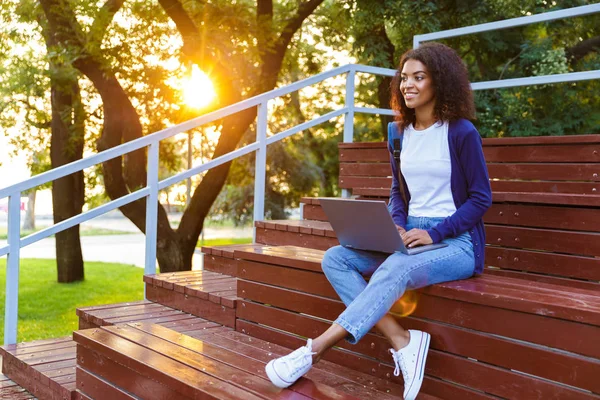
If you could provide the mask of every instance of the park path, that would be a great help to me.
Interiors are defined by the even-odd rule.
[[[140,232],[128,219],[124,218],[111,217],[109,218],[99,218],[83,223],[82,226],[121,231],[130,233],[112,235],[86,236],[81,236],[82,249],[84,261],[116,262],[144,268],[145,256],[145,235],[132,232]],[[55,238],[47,238],[21,249],[21,258],[32,258],[55,259]],[[215,228],[205,228],[204,239],[252,237],[252,228],[235,228],[217,227]],[[37,224],[42,227],[51,222],[40,219]],[[194,263],[201,263],[201,257],[195,257]],[[0,240],[0,247],[6,245],[6,240]]]

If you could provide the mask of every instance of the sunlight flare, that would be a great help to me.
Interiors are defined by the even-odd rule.
[[[216,93],[213,84],[208,75],[199,69],[197,65],[193,65],[192,68],[190,77],[184,81],[183,94],[186,105],[195,109],[200,109],[205,107],[211,103],[215,99]]]

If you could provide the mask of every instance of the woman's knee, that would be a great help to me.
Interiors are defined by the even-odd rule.
[[[323,257],[322,262],[322,269],[325,271],[334,268],[339,269],[341,264],[343,264],[344,253],[346,249],[342,246],[338,245],[330,248],[326,251]]]

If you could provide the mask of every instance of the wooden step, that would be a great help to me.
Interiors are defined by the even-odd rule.
[[[237,268],[233,259],[233,254],[235,250],[242,250],[265,247],[264,245],[258,244],[241,244],[237,245],[210,246],[212,247],[203,246],[201,250],[204,255],[204,263],[203,267],[204,271],[209,271],[223,274],[235,277],[237,273]]]
[[[91,307],[86,307],[77,309],[77,314],[79,317],[79,329],[97,328],[103,326],[110,326],[121,324],[140,322],[156,324],[188,335],[194,337],[204,334],[209,331],[231,329],[212,321],[166,306],[146,300],[133,303],[122,303]]]
[[[42,399],[52,399],[71,400],[75,390],[75,361],[76,357],[75,344],[69,336],[64,338],[43,340],[21,343],[0,347],[0,354],[2,355],[3,369],[4,374],[33,395]]]
[[[35,396],[19,385],[10,379],[6,376],[0,373],[0,399],[5,399],[24,400],[35,399]]]
[[[402,386],[380,380],[365,374],[358,374],[346,368],[325,362],[317,364],[308,374],[288,389],[278,389],[269,382],[264,371],[265,364],[271,359],[290,350],[237,332],[223,332],[208,334],[198,338],[193,338],[156,325],[144,323],[133,323],[126,325],[74,332],[74,337],[78,345],[77,383],[80,391],[91,398],[99,398],[106,393],[127,393],[129,397],[154,398],[161,396],[180,399],[212,397],[226,399],[402,399]],[[419,398],[430,400],[435,397],[424,395]]]
[[[319,204],[318,198],[305,197],[301,198],[302,210],[303,210],[302,215],[302,220],[326,221],[328,220],[322,208]]]
[[[600,393],[600,385],[596,377],[600,372],[600,303],[595,292],[532,282],[485,275],[477,278],[435,285],[409,294],[391,309],[396,316],[411,315],[400,320],[405,328],[423,330],[432,333],[432,345],[426,371],[431,380],[427,381],[428,393],[460,392],[465,387],[507,398],[583,398],[594,399],[599,396],[586,392]],[[267,252],[238,251],[234,253],[239,268],[238,295],[243,298],[238,306],[236,330],[288,346],[296,346],[301,337],[316,337],[345,309],[321,271],[320,263],[323,251],[288,246],[274,247]],[[331,360],[383,378],[391,371],[386,341],[375,329],[354,347],[342,341],[338,344],[343,350],[331,353]],[[452,398],[481,398],[468,391]],[[504,381],[503,385],[489,386],[494,381]],[[567,336],[578,340],[565,340]]]
[[[256,229],[256,242],[260,244],[275,246],[287,246],[287,245],[324,250],[339,244],[334,232],[329,222],[321,221],[293,220],[273,220],[271,221],[256,221],[255,225]]]
[[[185,272],[167,273],[143,276],[146,284],[146,295],[148,300],[192,314],[229,327],[235,327],[235,309],[237,301],[237,281],[235,277],[210,271],[183,271]]]
[[[0,348],[5,374],[34,395],[44,399],[73,399],[76,394],[75,372],[76,366],[76,344],[70,336],[58,339],[42,340],[7,346]],[[80,308],[76,312],[80,319],[80,326],[96,328],[102,326],[136,322],[141,321],[158,325],[192,337],[199,337],[209,332],[226,331],[231,329],[210,321],[158,304],[147,301]]]

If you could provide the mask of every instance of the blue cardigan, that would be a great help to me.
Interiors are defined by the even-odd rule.
[[[492,204],[492,196],[486,164],[483,153],[481,137],[472,123],[464,118],[449,123],[448,139],[451,161],[451,187],[453,199],[457,210],[450,216],[446,218],[440,223],[427,231],[435,244],[446,238],[457,236],[469,230],[473,245],[475,257],[475,273],[479,274],[483,273],[484,263],[485,233],[482,217]],[[406,228],[407,208],[400,194],[400,188],[398,178],[398,169],[393,157],[391,139],[388,143],[393,179],[390,197],[389,209],[395,223]],[[388,136],[402,138],[403,133],[398,131],[398,124],[393,122],[388,125]],[[405,183],[406,198],[410,200],[410,194]]]

